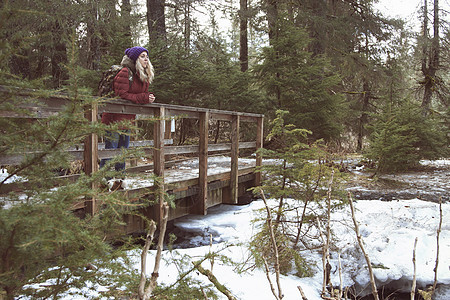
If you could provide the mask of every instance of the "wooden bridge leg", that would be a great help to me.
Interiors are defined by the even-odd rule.
[[[209,112],[201,112],[199,120],[199,180],[199,193],[197,205],[192,209],[192,213],[206,215],[207,211],[207,192],[208,194],[207,185],[207,175],[208,147],[208,142],[209,120]]]
[[[229,198],[228,196],[224,198],[224,203],[234,204],[238,204],[238,168],[239,146],[239,140],[240,118],[239,114],[232,117],[231,128],[231,166],[230,179]]]
[[[98,136],[95,134],[89,134],[86,138],[84,142],[84,167],[86,175],[90,175],[98,171]],[[86,199],[85,204],[85,213],[88,215],[93,215],[97,212],[98,208],[98,204],[95,198]],[[97,118],[98,108],[97,104],[93,104],[91,109],[87,110],[85,113],[85,118],[92,123],[97,123]],[[93,183],[92,187],[94,190],[97,186]]]
[[[158,222],[158,224],[162,224],[163,212],[164,195],[165,191],[164,184],[164,166],[165,162],[164,153],[164,128],[165,123],[164,119],[165,113],[165,107],[160,107],[158,111],[154,114],[157,119],[154,124],[154,151],[153,155],[154,165],[154,174],[160,178],[159,182],[155,182],[156,193],[155,198],[159,201],[158,205],[159,207],[156,211],[155,222]]]
[[[263,117],[259,117],[257,120],[257,124],[256,143],[256,148],[257,150],[263,148]],[[262,175],[261,177],[261,172],[256,172],[255,175],[255,186],[259,186],[261,185],[261,181]],[[256,159],[256,167],[260,167],[262,164],[262,158],[261,154],[257,154]]]

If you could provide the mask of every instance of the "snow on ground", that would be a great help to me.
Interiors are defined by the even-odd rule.
[[[396,289],[403,288],[406,293],[411,289],[406,282],[413,279],[413,265],[412,261],[414,238],[418,238],[416,253],[417,283],[420,288],[433,283],[436,254],[436,232],[439,220],[439,204],[414,199],[387,202],[375,200],[355,202],[356,213],[362,236],[374,268],[374,272],[378,285],[384,285],[393,281],[392,287]],[[261,200],[243,206],[232,206],[222,205],[209,209],[207,216],[188,216],[176,221],[175,225],[199,235],[195,239],[209,239],[209,233],[223,241],[213,245],[212,250],[221,249],[230,243],[235,245],[220,252],[238,262],[246,262],[249,254],[245,246],[256,229],[250,221],[256,217],[256,211],[264,206]],[[341,258],[343,270],[343,286],[351,286],[356,284],[362,287],[369,286],[369,278],[365,261],[357,245],[349,209],[348,207],[332,215],[332,230],[339,239],[336,244],[342,253]],[[213,268],[213,272],[221,283],[231,290],[238,299],[274,299],[264,271],[256,269],[244,274],[238,274],[232,266],[223,265],[216,261]],[[301,286],[309,300],[321,299],[320,294],[322,284],[321,257],[319,253],[309,253],[308,258],[317,263],[316,274],[310,278],[299,278],[293,275],[281,276],[281,286],[286,299],[299,299],[300,295],[297,286]],[[450,285],[450,203],[444,203],[442,229],[440,240],[440,249],[438,273],[438,283]],[[176,280],[178,272],[169,259],[160,269],[160,283],[171,284]],[[212,249],[208,245],[193,248],[174,250],[181,255],[189,255],[195,261]],[[332,251],[332,283],[339,286],[337,253]],[[153,258],[149,257],[147,273],[152,272]],[[136,252],[136,268],[139,268],[139,256]],[[164,251],[164,258],[168,259],[170,252]],[[207,261],[202,264],[207,269],[211,264]],[[202,275],[198,275],[204,282],[208,282]],[[271,205],[275,205],[275,200],[270,200]],[[272,273],[272,280],[275,284],[275,278]],[[370,293],[369,289],[364,293]],[[250,260],[248,267],[252,264]]]

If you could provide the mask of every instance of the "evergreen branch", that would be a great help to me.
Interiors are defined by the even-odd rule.
[[[4,184],[7,180],[11,178],[15,175],[28,168],[44,158],[44,157],[53,152],[52,151],[61,143],[61,140],[63,135],[67,130],[69,126],[69,122],[65,122],[64,126],[61,129],[55,138],[53,142],[47,150],[48,151],[44,151],[38,155],[33,157],[29,162],[21,166],[17,169],[13,169],[15,170],[9,174],[0,182],[0,186]],[[71,110],[70,113],[74,113],[75,109],[75,106],[73,105]]]

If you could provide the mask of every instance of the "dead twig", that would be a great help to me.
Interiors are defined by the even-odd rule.
[[[163,247],[164,240],[168,217],[169,207],[167,203],[163,203],[163,217],[160,226],[159,238],[158,241],[154,267],[149,283],[145,289],[146,281],[145,273],[146,257],[147,253],[151,243],[156,225],[154,225],[154,230],[150,228],[149,233],[153,230],[153,234],[151,235],[151,239],[147,236],[146,243],[144,247],[144,251],[141,257],[141,264],[142,268],[141,273],[141,281],[140,281],[138,293],[141,300],[145,300],[150,299],[151,295],[157,284],[157,279],[159,275],[159,269]]]
[[[437,245],[436,256],[436,261],[434,271],[435,275],[434,277],[434,281],[432,289],[432,296],[434,292],[435,292],[437,284],[437,275],[439,260],[439,241],[442,224],[443,213],[442,210],[442,197],[440,197],[439,200],[439,209],[440,215],[439,224],[437,232],[437,236],[436,241]]]
[[[358,243],[362,252],[364,256],[368,267],[371,285],[373,297],[374,297],[374,300],[379,300],[377,289],[375,281],[372,267],[370,259],[368,255],[365,250],[363,242],[359,231],[359,227],[358,223],[356,219],[355,212],[353,205],[353,201],[350,192],[348,192],[348,197],[352,215],[352,219],[355,227],[355,231],[357,238]]]
[[[269,285],[273,295],[274,295],[276,299],[279,299],[273,286],[272,281],[270,277],[270,269],[267,262],[266,258],[263,256],[262,258],[264,263],[266,274],[267,280],[268,278]]]
[[[278,249],[276,242],[275,235],[273,229],[272,219],[270,209],[268,205],[263,191],[261,189],[261,194],[267,213],[268,218],[267,216],[268,227],[270,235],[273,251],[274,251],[275,261],[274,268],[275,266],[276,281],[278,289],[278,296],[275,292],[274,295],[277,299],[282,299],[284,296],[281,289],[280,276],[279,256]]]
[[[308,300],[303,291],[301,287],[302,286],[297,286],[297,288],[298,288],[302,298],[302,300]]]
[[[343,289],[342,272],[341,255],[340,250],[338,253],[338,260],[339,274],[339,278],[340,282],[339,289],[338,300],[340,300],[342,297],[343,293]]]
[[[205,300],[208,300],[208,298],[206,293],[203,288],[202,286],[201,289],[201,290]]]
[[[326,269],[324,269],[324,277],[326,274],[326,285],[330,285],[331,291],[332,291],[331,295],[333,298],[333,287],[331,283],[330,275],[331,271],[330,256],[329,249],[330,245],[331,225],[331,195],[332,185],[334,177],[334,169],[331,174],[331,176],[327,192],[327,217],[326,238],[326,243],[324,249],[326,260]]]
[[[145,243],[144,248],[141,255],[141,276],[139,285],[138,294],[140,299],[143,299],[145,293],[146,275],[146,269],[147,255],[150,247],[153,240],[156,229],[156,223],[152,220],[151,220]]]
[[[413,264],[413,271],[414,269],[413,278],[411,292],[410,291],[411,296],[411,300],[414,300],[415,296],[416,284],[416,259],[415,255],[416,253],[416,249],[418,238],[416,237],[415,239],[413,251],[413,259],[412,257]]]

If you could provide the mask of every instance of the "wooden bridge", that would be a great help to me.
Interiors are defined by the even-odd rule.
[[[98,122],[98,117],[102,112],[115,113],[128,113],[146,117],[151,116],[155,117],[152,141],[132,141],[131,145],[145,145],[141,148],[147,156],[152,156],[153,163],[127,167],[126,173],[138,173],[142,179],[149,171],[162,179],[158,190],[171,194],[175,199],[176,207],[169,210],[169,220],[190,214],[206,214],[208,208],[220,204],[238,204],[248,188],[259,185],[261,180],[260,173],[255,171],[255,167],[260,166],[262,162],[261,157],[257,155],[252,166],[240,166],[239,154],[241,149],[258,149],[263,147],[263,115],[230,111],[154,103],[153,104],[137,105],[125,100],[111,99],[94,105],[86,111],[85,117],[91,122]],[[80,149],[69,149],[74,160],[84,160],[84,173],[91,174],[98,170],[98,160],[105,158],[110,158],[120,153],[120,149],[104,149],[99,146],[99,139],[95,134],[91,134]],[[36,99],[32,102],[27,100],[30,96],[29,92],[20,92],[24,100],[19,106],[33,112],[32,118],[43,118],[57,114],[72,100],[66,96],[60,95]],[[177,123],[184,119],[196,119],[198,126],[198,145],[173,145],[170,132],[170,124],[175,118]],[[182,155],[198,158],[198,176],[179,179],[170,179],[171,173],[168,168],[177,169],[177,161],[172,161],[167,158]],[[208,134],[211,121],[223,121],[229,123],[229,143],[214,144],[209,142]],[[229,171],[212,174],[208,174],[208,156],[212,153],[225,153],[230,155]],[[148,196],[150,185],[133,187],[118,191],[131,201]],[[126,219],[127,226],[123,229],[127,233],[141,232],[145,230],[145,224],[141,218],[129,215]],[[95,214],[99,207],[96,199],[86,199],[75,208],[87,214]],[[159,204],[143,209],[142,213],[149,218],[159,221],[162,215],[162,199]],[[242,142],[240,129],[243,123],[254,123],[254,140]],[[22,161],[24,153],[11,155],[0,155],[0,165],[17,165]],[[0,118],[21,118],[25,117],[5,111],[0,111]],[[2,193],[14,190],[16,185],[12,183],[2,186]],[[0,86],[0,95],[10,93],[10,88]],[[75,179],[80,175],[70,175]]]

